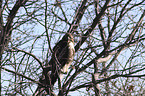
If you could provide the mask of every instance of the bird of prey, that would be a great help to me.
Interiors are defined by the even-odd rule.
[[[68,69],[71,64],[73,60],[75,51],[74,46],[74,41],[73,37],[71,33],[66,33],[60,41],[54,46],[53,51],[52,57],[49,62],[45,63],[47,64],[45,65],[49,67],[45,67],[43,71],[44,71],[42,75],[42,79],[41,77],[40,80],[39,80],[42,85],[39,85],[36,90],[34,94],[32,95],[35,96],[41,96],[43,93],[48,94],[52,94],[53,86],[62,73],[67,73]],[[43,92],[44,90],[48,93]]]
[[[75,51],[74,46],[74,41],[73,37],[71,33],[66,33],[60,41],[54,46],[53,51],[52,57],[49,63],[49,65],[51,65],[52,66],[51,71],[51,77],[50,75],[51,80],[51,84],[54,85],[54,84],[59,77],[61,73],[67,73],[68,69],[71,64],[73,60]]]

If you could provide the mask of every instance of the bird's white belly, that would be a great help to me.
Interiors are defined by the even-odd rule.
[[[74,49],[74,44],[75,43],[71,42],[69,44],[70,49]]]

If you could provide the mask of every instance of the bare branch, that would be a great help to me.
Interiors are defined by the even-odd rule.
[[[97,80],[96,79],[95,84],[100,84],[98,83],[104,82],[109,80],[118,78],[119,77],[127,77],[125,78],[134,77],[139,77],[137,78],[145,77],[145,74],[141,75],[127,75],[129,74],[122,75],[117,74],[110,76],[110,77],[99,80]],[[88,87],[92,87],[92,82],[89,82],[85,83],[81,85],[79,85],[71,89],[70,90],[70,91],[74,91],[79,89]]]
[[[29,0],[17,0],[16,4],[14,6],[10,12],[8,18],[7,17],[7,22],[5,28],[5,32],[6,30],[7,34],[11,34],[8,32],[10,31],[13,20],[18,10],[21,6],[25,5],[25,3]]]
[[[105,12],[105,10],[106,10],[108,5],[110,1],[111,0],[106,0],[106,1],[102,9],[101,8],[101,12],[95,17],[91,26],[89,27],[87,32],[82,36],[80,41],[79,41],[75,47],[75,51],[79,51],[78,50],[80,47],[82,45],[92,32],[96,26],[99,22],[101,18]]]
[[[36,56],[31,53],[25,51],[17,48],[15,47],[13,47],[13,49],[19,52],[19,51],[24,53],[28,55],[33,57],[40,65],[43,70],[43,64]],[[10,51],[12,51],[11,49]]]
[[[12,73],[25,78],[35,83],[38,83],[38,81],[35,81],[35,80],[28,77],[19,73],[8,69],[1,66],[0,68],[2,68],[4,70]]]
[[[82,18],[87,7],[85,6],[88,0],[83,0],[82,3],[78,9],[76,9],[77,11],[71,25],[68,31],[68,33],[70,33],[73,32],[71,33],[75,32],[78,27],[78,25]]]
[[[133,30],[130,34],[125,42],[125,43],[130,42],[133,40],[135,35],[138,30],[138,29],[140,26],[145,15],[145,9],[144,11],[136,25],[133,29]]]

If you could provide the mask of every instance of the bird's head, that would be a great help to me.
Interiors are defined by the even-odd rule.
[[[67,41],[74,42],[74,39],[71,33],[67,33],[63,36],[62,40]]]

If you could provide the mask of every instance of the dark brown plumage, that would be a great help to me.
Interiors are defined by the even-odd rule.
[[[44,90],[48,93],[46,94],[52,94],[53,86],[59,77],[61,75],[59,74],[66,73],[73,60],[75,51],[74,48],[74,40],[72,35],[70,34],[72,33],[66,33],[60,41],[54,46],[53,51],[52,57],[50,61],[46,63],[46,66],[48,67],[43,68],[43,74],[39,81],[40,81],[40,83],[44,86],[39,85],[37,89],[36,90],[35,94],[32,96],[36,96],[41,95],[43,94],[43,90]]]
[[[52,79],[51,82],[52,85],[55,83],[61,73],[66,73],[73,60],[75,51],[74,48],[74,41],[73,37],[71,33],[66,33],[63,37],[56,45],[55,47],[54,45],[53,51],[52,58],[49,63],[52,67],[51,70],[51,74],[50,78]]]

